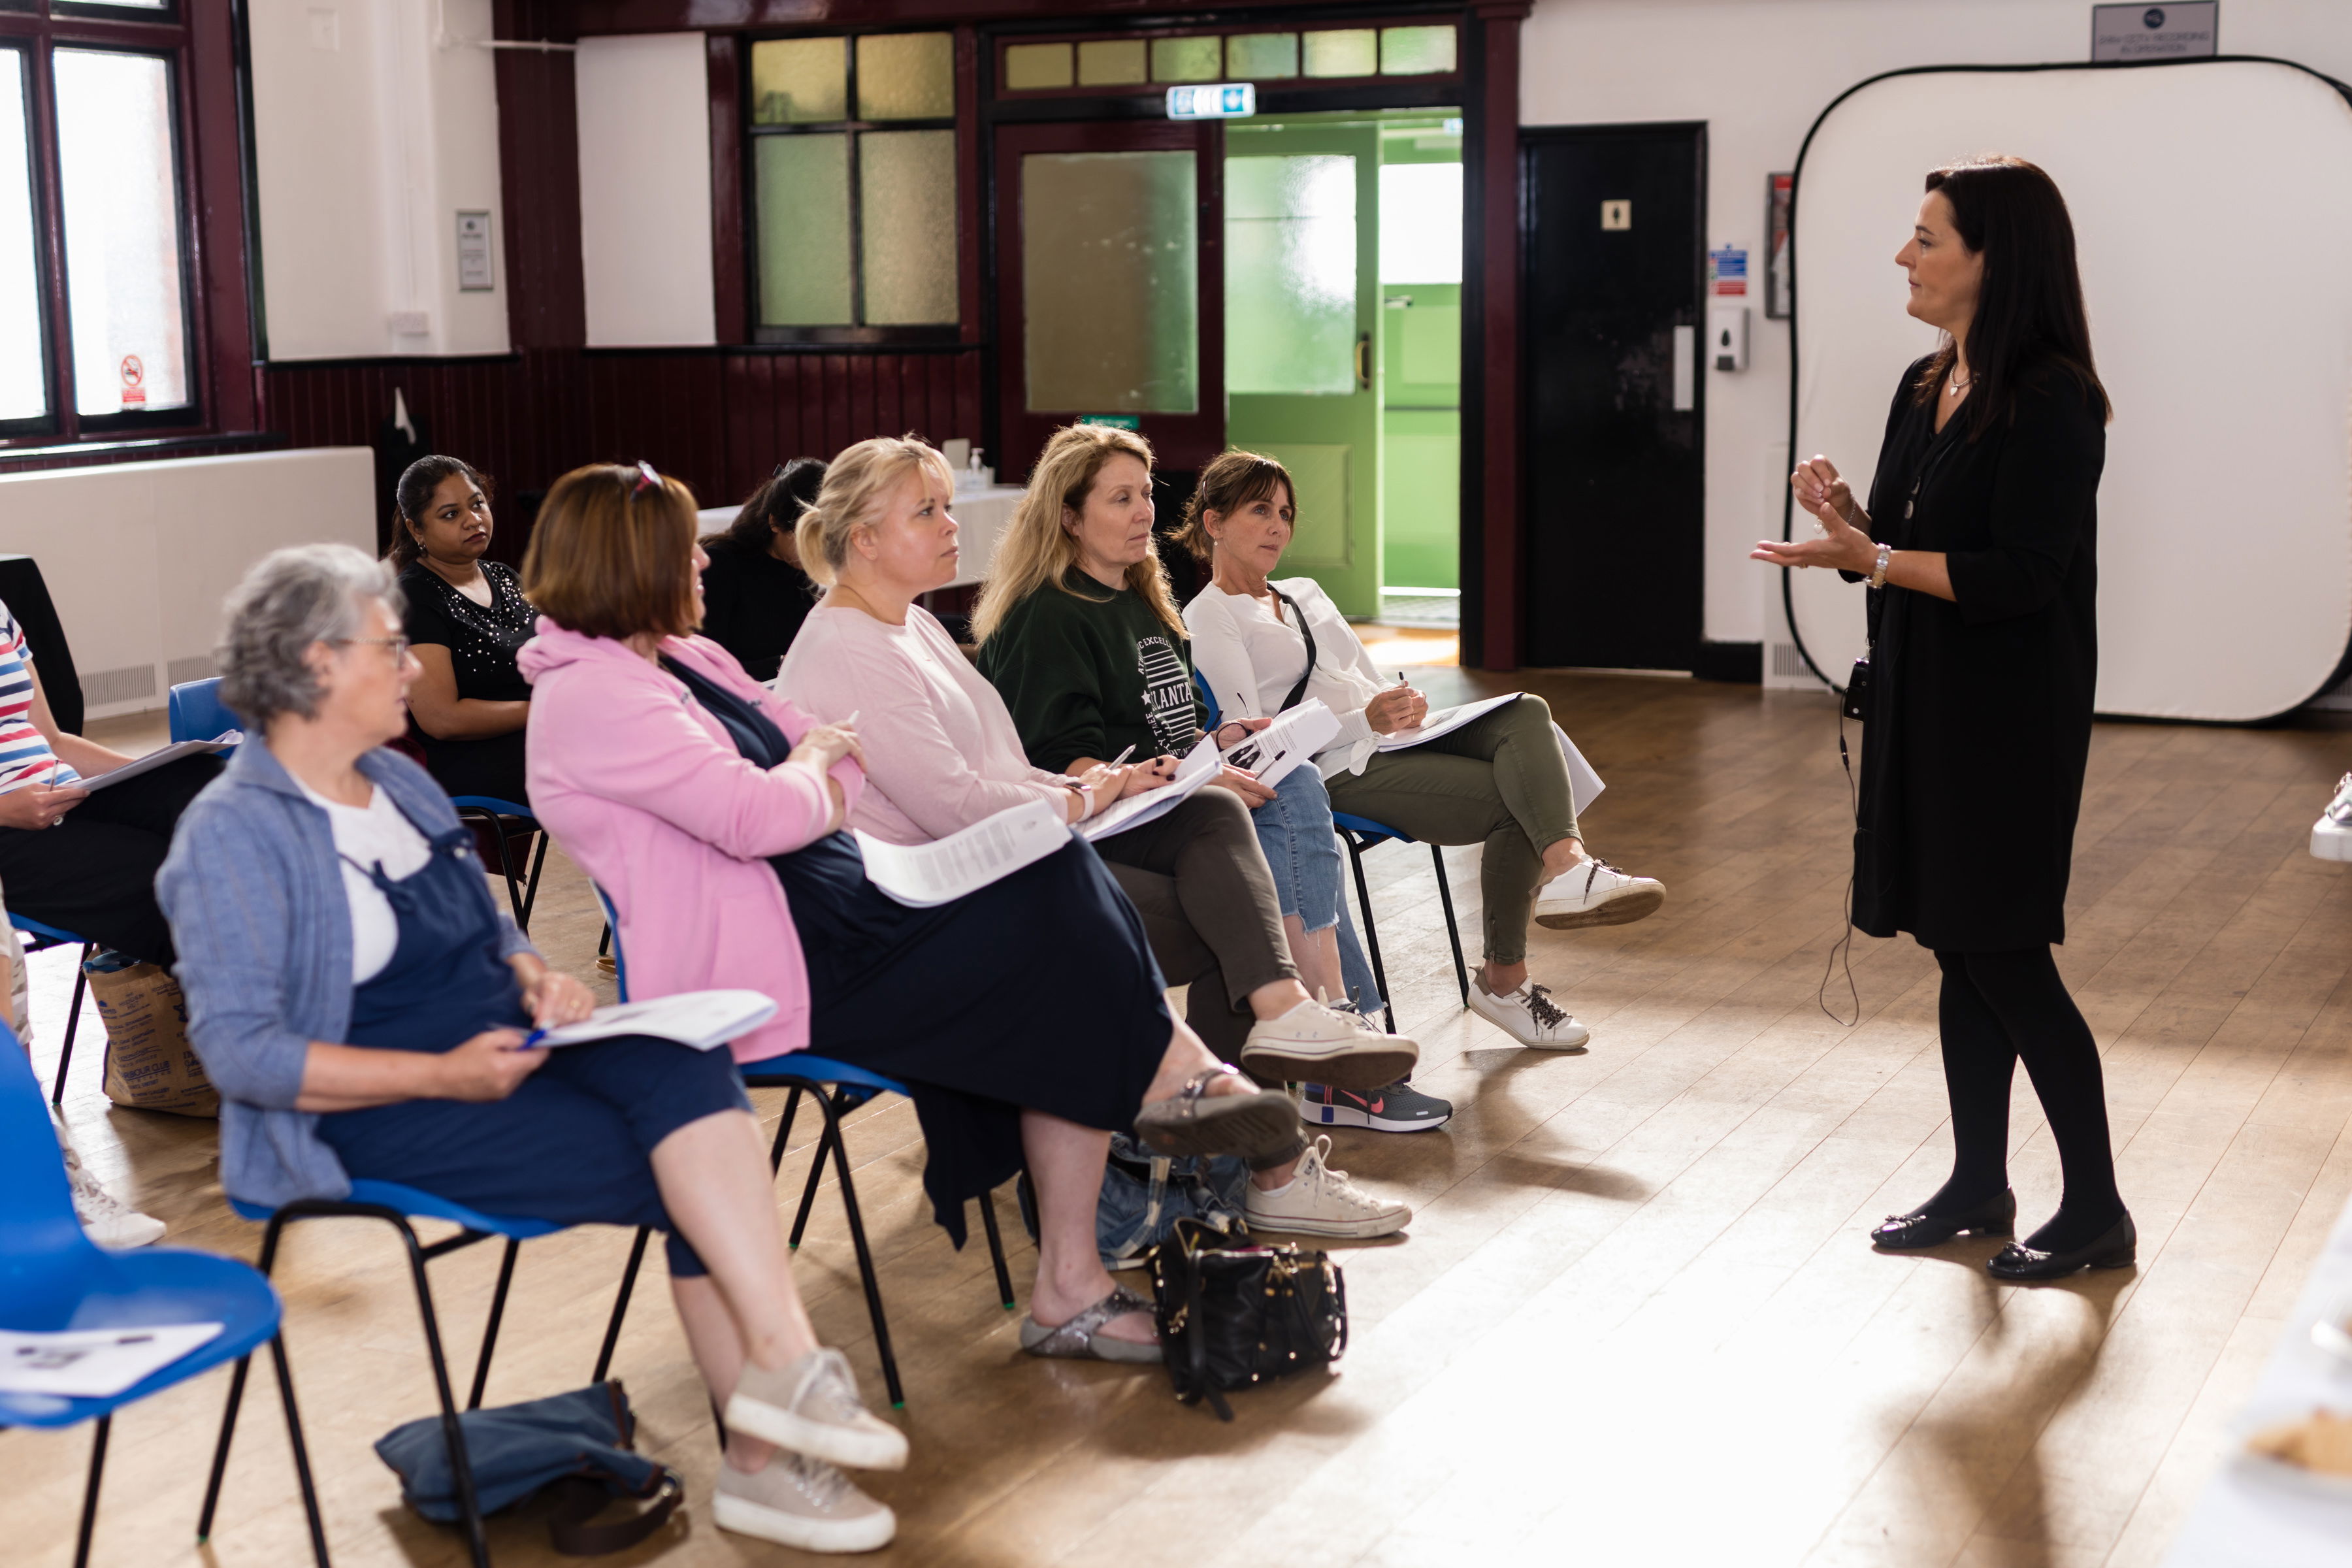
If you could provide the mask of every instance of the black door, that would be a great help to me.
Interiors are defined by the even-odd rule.
[[[1704,266],[1705,127],[1702,123],[1526,132],[1523,137],[1528,400],[1526,664],[1534,665],[1691,670],[1702,636],[1703,441],[1700,327]]]

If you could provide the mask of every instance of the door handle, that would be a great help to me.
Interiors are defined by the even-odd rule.
[[[1673,330],[1672,410],[1675,412],[1695,412],[1696,394],[1695,361],[1696,353],[1696,326],[1677,325]]]
[[[1354,373],[1358,391],[1369,391],[1372,384],[1370,367],[1370,334],[1363,333],[1359,336],[1354,348]]]

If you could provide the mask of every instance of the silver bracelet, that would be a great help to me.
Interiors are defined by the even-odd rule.
[[[1885,587],[1892,552],[1890,545],[1882,542],[1877,544],[1874,567],[1868,579],[1868,585],[1873,589],[1881,589]]]

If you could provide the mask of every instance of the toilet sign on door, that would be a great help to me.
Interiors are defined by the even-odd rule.
[[[122,359],[120,371],[121,383],[121,405],[126,409],[142,407],[146,401],[143,363],[137,354],[127,354]]]

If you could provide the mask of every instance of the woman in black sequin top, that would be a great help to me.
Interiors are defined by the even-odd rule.
[[[433,455],[410,465],[396,488],[399,523],[391,555],[405,601],[404,631],[424,670],[409,694],[414,736],[423,747],[428,770],[451,795],[485,795],[525,805],[524,731],[531,689],[517,668],[516,651],[535,634],[535,617],[512,567],[482,559],[491,541],[493,521],[484,477],[460,459]]]

